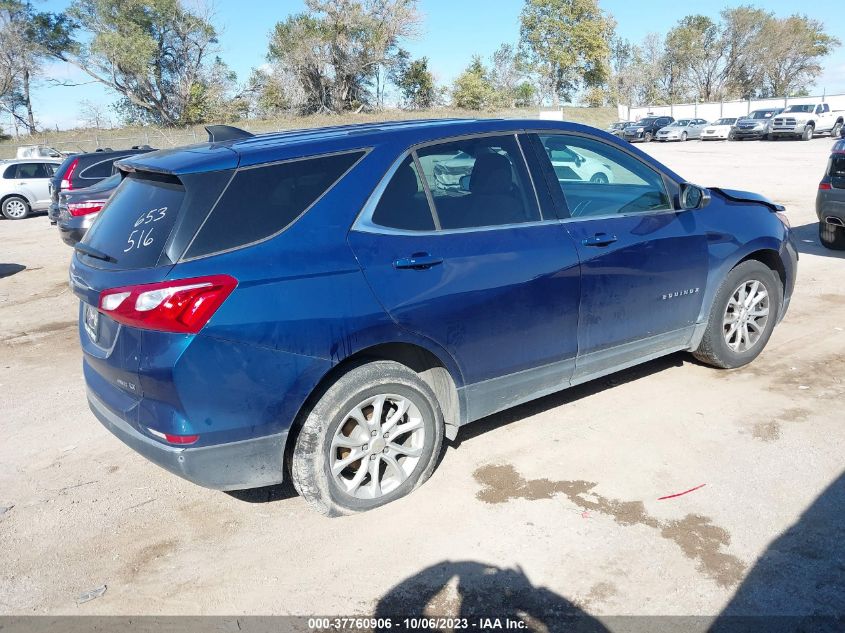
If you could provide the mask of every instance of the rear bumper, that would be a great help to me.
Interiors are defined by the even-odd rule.
[[[219,490],[236,490],[253,488],[280,483],[284,480],[284,450],[288,432],[223,444],[196,448],[188,448],[168,446],[143,435],[110,409],[89,388],[87,396],[90,408],[99,421],[114,435],[124,443],[147,459],[170,472],[201,486]]]
[[[82,240],[87,231],[87,228],[71,228],[65,227],[60,224],[58,227],[62,241],[66,244],[72,247]]]

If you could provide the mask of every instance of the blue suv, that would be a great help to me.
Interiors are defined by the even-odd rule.
[[[372,509],[411,492],[433,472],[444,438],[454,439],[461,426],[507,408],[666,354],[686,349],[706,363],[727,369],[744,365],[758,356],[787,308],[795,281],[797,255],[782,208],[754,193],[696,187],[629,144],[597,129],[566,123],[508,120],[430,120],[293,131],[210,143],[135,156],[119,162],[123,182],[73,255],[69,281],[80,300],[79,329],[89,404],[97,418],[121,440],[161,467],[206,487],[228,490],[270,485],[290,477],[298,491],[321,513],[336,515]]]

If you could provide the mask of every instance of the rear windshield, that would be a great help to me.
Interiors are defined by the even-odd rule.
[[[126,269],[153,267],[157,264],[169,235],[175,225],[185,194],[185,189],[177,177],[154,174],[132,173],[125,178],[86,235],[84,243],[114,258],[116,267]],[[104,263],[86,256],[86,260],[96,266]]]
[[[246,168],[238,170],[185,254],[187,259],[241,247],[267,238],[281,231],[292,223],[326,192],[365,154],[362,150]]]

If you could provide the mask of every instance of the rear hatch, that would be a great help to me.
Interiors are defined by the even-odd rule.
[[[85,375],[89,386],[104,403],[130,421],[134,418],[133,410],[144,393],[138,376],[144,338],[151,333],[141,329],[123,326],[98,309],[103,291],[164,281],[227,182],[237,162],[237,155],[227,148],[228,158],[218,166],[231,168],[210,172],[192,173],[184,170],[153,171],[157,165],[155,159],[139,164],[128,163],[122,166],[125,177],[82,241],[77,245],[70,269],[70,285],[80,300],[79,317],[79,334],[84,356]]]

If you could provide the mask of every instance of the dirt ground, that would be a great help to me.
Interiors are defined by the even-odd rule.
[[[145,461],[104,430],[87,409],[76,330],[76,305],[66,282],[69,251],[45,216],[0,223],[0,614],[267,614],[466,613],[504,604],[515,613],[674,614],[845,613],[845,480],[843,472],[845,369],[845,260],[818,245],[813,202],[832,141],[818,138],[810,142],[687,143],[643,148],[693,182],[758,191],[786,205],[801,249],[797,287],[790,312],[759,359],[747,368],[727,373],[699,365],[686,354],[676,354],[494,416],[463,429],[429,482],[408,498],[364,515],[329,520],[317,515],[285,486],[229,495],[196,487]],[[106,585],[102,597],[77,605],[81,593]],[[687,495],[662,500],[658,498],[704,485]]]

